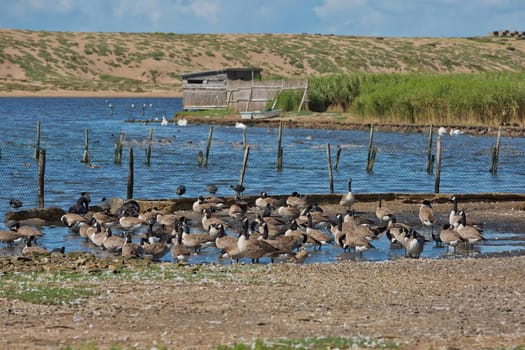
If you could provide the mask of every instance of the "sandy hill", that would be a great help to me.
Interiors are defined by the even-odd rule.
[[[94,33],[0,30],[0,94],[78,94],[85,91],[89,94],[128,93],[146,93],[160,95],[179,95],[181,91],[180,73],[229,67],[262,67],[264,78],[294,78],[333,73],[361,72],[437,72],[520,71],[525,68],[525,40],[514,38],[475,37],[471,38],[404,38],[336,36],[332,35],[252,34],[185,34],[163,33]]]

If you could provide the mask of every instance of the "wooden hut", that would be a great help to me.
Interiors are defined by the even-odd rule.
[[[183,110],[197,110],[228,109],[239,112],[246,111],[265,110],[268,106],[269,102],[273,100],[280,91],[285,90],[302,90],[306,95],[307,84],[305,80],[261,80],[262,68],[227,68],[225,69],[194,72],[181,75],[183,82]]]

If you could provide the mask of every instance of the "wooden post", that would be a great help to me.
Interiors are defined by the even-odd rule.
[[[327,152],[327,161],[329,177],[329,183],[330,193],[333,194],[334,192],[334,187],[332,170],[331,157],[331,151],[330,144],[327,144],[327,148],[326,146]]]
[[[34,155],[34,159],[37,160],[39,159],[40,151],[40,144],[41,136],[40,138],[41,128],[41,122],[39,121],[37,121],[37,128],[36,143],[36,147]]]
[[[340,157],[340,156],[342,149],[339,145],[338,147],[337,145],[336,154],[334,165],[334,170],[336,170],[338,169],[338,165]]]
[[[245,146],[244,153],[243,162],[240,174],[239,185],[243,185],[244,178],[248,160],[250,148],[249,146]]]
[[[202,167],[203,161],[203,152],[200,150],[198,153],[198,166],[199,168]]]
[[[207,167],[208,163],[208,159],[211,146],[212,139],[213,133],[213,126],[211,126],[209,132],[209,133],[206,150],[204,162],[204,167]]]
[[[153,137],[153,128],[150,128],[149,132],[148,147],[146,150],[146,164],[149,168],[150,165],[151,153]]]
[[[278,138],[277,151],[277,168],[278,170],[282,170],[282,158],[283,154],[282,145],[282,121],[280,121],[279,124]]]
[[[308,81],[306,78],[305,85],[302,97],[299,105],[297,113],[298,112],[300,112],[302,108],[307,96],[308,85]]]
[[[429,129],[428,144],[427,163],[427,172],[430,176],[433,172],[433,158],[432,154],[433,136],[433,127],[431,124]]]
[[[127,191],[127,198],[128,200],[133,198],[134,177],[134,164],[133,147],[130,147],[129,152],[129,170],[128,174]]]
[[[442,141],[442,137],[438,136],[437,140],[436,151],[436,159],[437,157],[436,164],[436,169],[435,182],[434,193],[439,193],[440,189],[440,182],[441,162],[441,157]]]
[[[84,163],[89,163],[89,131],[86,127],[85,132],[85,147],[82,160],[80,161]]]
[[[373,171],[373,168],[378,150],[376,146],[374,146],[370,155],[370,160],[368,161],[366,170],[369,174],[370,173]]]
[[[46,150],[44,149],[39,149],[39,153],[38,158],[39,162],[38,181],[38,201],[37,199],[38,205],[36,206],[40,209],[44,209],[44,194],[45,193],[44,188],[45,168],[46,158]]]
[[[367,159],[366,171],[371,173],[373,166],[372,156],[373,156],[375,161],[375,154],[373,154],[373,150],[375,149],[377,154],[377,148],[373,148],[373,142],[374,130],[375,128],[373,124],[370,124],[370,128],[369,141]]]
[[[242,130],[243,136],[243,146],[247,146],[247,128],[243,128],[243,132]]]
[[[501,125],[498,129],[496,143],[493,149],[493,153],[491,165],[489,169],[492,174],[493,175],[497,175],[497,171],[499,159],[500,144],[501,136]]]
[[[116,165],[120,165],[121,163],[123,147],[124,138],[124,134],[121,130],[119,140],[115,145],[115,153],[114,162]]]

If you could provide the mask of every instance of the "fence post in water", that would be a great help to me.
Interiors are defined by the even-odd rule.
[[[248,160],[250,148],[249,146],[245,146],[244,153],[243,162],[241,170],[240,175],[239,185],[243,185],[244,178]]]
[[[242,130],[243,136],[243,146],[247,146],[247,128],[243,128],[243,132]]]
[[[431,124],[429,130],[428,144],[427,163],[427,172],[429,175],[433,173],[433,158],[432,154],[433,134],[433,127]]]
[[[39,149],[39,153],[38,158],[39,162],[38,179],[38,191],[37,193],[38,197],[37,201],[38,203],[37,207],[40,209],[44,208],[44,186],[45,170],[46,154],[46,150],[44,149]]]
[[[434,193],[439,193],[440,189],[440,182],[441,162],[441,157],[442,141],[442,137],[438,136],[437,140],[436,151],[436,169],[435,182]]]
[[[374,125],[372,124],[370,124],[370,132],[368,149],[367,162],[367,167],[366,165],[367,172],[370,172],[371,167],[374,165],[370,166],[373,150],[373,143],[374,129]]]
[[[334,194],[334,187],[332,170],[331,157],[331,151],[330,144],[327,144],[327,148],[326,146],[327,152],[327,161],[329,177],[329,185],[331,195],[333,192]]]
[[[39,121],[37,121],[37,130],[36,143],[36,147],[34,155],[34,159],[37,160],[39,159],[40,151],[40,140],[41,122]]]
[[[153,135],[153,128],[150,128],[149,132],[148,147],[146,150],[146,164],[149,168],[150,164],[151,154]]]
[[[501,136],[501,125],[498,129],[496,143],[493,149],[493,153],[490,171],[493,175],[497,175],[497,171],[499,159],[500,142]]]
[[[336,153],[335,161],[334,166],[334,170],[337,170],[338,169],[338,165],[340,156],[342,149],[340,146],[337,146]]]
[[[122,154],[122,147],[124,140],[124,134],[121,130],[119,140],[115,145],[114,153],[115,152],[114,158],[114,162],[116,165],[120,165],[121,164]]]
[[[83,156],[81,162],[85,163],[89,163],[89,131],[86,127],[85,132],[85,146]]]
[[[374,146],[371,152],[369,161],[367,162],[367,166],[366,170],[369,174],[370,173],[373,171],[373,168],[378,150],[376,146]]]
[[[203,161],[203,154],[202,150],[199,150],[198,155],[198,166],[199,168],[202,167]]]
[[[209,132],[209,133],[206,150],[204,162],[204,167],[207,167],[208,163],[208,159],[211,146],[212,139],[213,133],[213,126],[211,126]]]
[[[283,153],[282,148],[282,121],[280,121],[279,124],[278,135],[277,154],[277,168],[278,170],[282,170],[282,157]]]
[[[127,199],[132,199],[133,197],[134,177],[134,164],[133,147],[130,147],[129,152],[129,169],[127,187]]]

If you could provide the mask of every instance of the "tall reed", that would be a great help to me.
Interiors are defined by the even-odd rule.
[[[366,74],[336,75],[311,78],[309,82],[309,109],[315,111],[326,111],[334,108],[351,111],[365,118],[371,117],[386,121],[392,121],[422,124],[432,123],[459,124],[504,125],[512,124],[525,125],[525,72],[491,72],[489,73],[463,74],[443,74],[421,73],[397,74]]]

